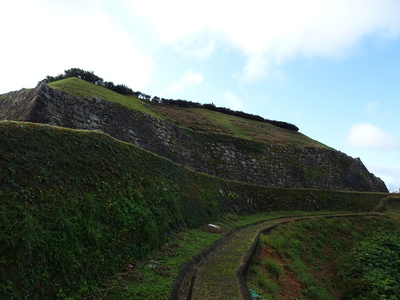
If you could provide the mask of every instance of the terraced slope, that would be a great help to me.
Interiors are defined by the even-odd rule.
[[[268,123],[254,121],[203,109],[185,109],[155,104],[150,101],[144,102],[136,98],[123,96],[99,86],[74,78],[69,78],[52,84],[69,92],[60,91],[43,84],[30,91],[22,91],[0,96],[0,119],[35,122],[69,128],[102,131],[122,141],[128,142],[169,159],[192,170],[231,180],[266,186],[290,188],[312,188],[336,190],[373,191],[388,192],[383,182],[367,170],[360,160],[321,145],[298,132],[275,126]]]
[[[105,134],[93,131],[76,130],[34,123],[9,121],[0,123],[0,291],[7,298],[54,298],[60,296],[80,298],[102,285],[109,274],[116,271],[124,262],[136,260],[161,244],[171,231],[184,226],[197,227],[229,212],[248,213],[277,210],[352,210],[367,211],[373,208],[385,194],[379,193],[364,193],[298,189],[276,189],[224,180],[204,174],[193,172],[171,161],[127,143],[121,142]]]
[[[72,95],[80,97],[90,97],[94,96],[111,101],[117,102],[135,110],[142,111],[161,119],[168,120],[183,128],[186,128],[205,133],[213,133],[220,134],[278,145],[298,147],[330,148],[298,132],[283,129],[279,127],[266,123],[259,122],[204,109],[196,108],[183,108],[157,104],[153,102],[142,100],[133,96],[124,96],[104,88],[74,77],[50,83],[49,86],[55,89],[66,92]]]
[[[49,86],[57,90],[66,92],[71,95],[84,98],[87,97],[96,97],[107,100],[116,102],[134,110],[142,111],[160,118],[163,116],[157,115],[150,109],[148,104],[147,104],[142,100],[133,96],[125,96],[105,88],[75,77],[65,79],[50,83]]]
[[[199,263],[193,266],[190,272],[187,273],[187,282],[191,282],[188,289],[188,285],[182,287],[181,292],[177,298],[180,299],[203,300],[248,299],[252,299],[249,291],[243,277],[250,261],[251,256],[256,248],[260,234],[271,230],[280,225],[290,222],[314,218],[350,217],[372,215],[382,215],[378,213],[369,213],[365,214],[339,214],[297,217],[284,217],[265,221],[242,229],[235,233],[226,241],[209,254]],[[177,296],[173,295],[170,299],[174,299]]]

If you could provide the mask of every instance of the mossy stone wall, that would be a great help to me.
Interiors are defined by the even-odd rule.
[[[196,171],[205,173],[225,179],[272,187],[295,188],[310,188],[336,190],[387,192],[384,182],[368,171],[361,161],[335,150],[309,147],[301,148],[280,146],[220,135],[205,134],[181,128],[167,121],[158,119],[142,112],[131,110],[120,104],[94,97],[82,99],[53,89],[42,83],[27,95],[23,93],[15,93],[15,98],[9,95],[7,101],[2,103],[2,119],[36,122],[76,129],[98,130],[118,139],[131,143]]]

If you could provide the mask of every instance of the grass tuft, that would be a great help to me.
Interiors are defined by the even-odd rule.
[[[274,278],[279,279],[283,272],[281,266],[271,259],[269,258],[265,258],[262,263],[268,273],[272,275]]]

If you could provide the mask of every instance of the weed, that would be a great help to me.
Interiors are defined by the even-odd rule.
[[[358,243],[351,252],[344,257],[341,267],[340,273],[342,284],[344,289],[345,299],[350,299],[353,297],[363,297],[366,299],[397,299],[400,295],[400,277],[399,273],[400,265],[400,236],[399,232],[395,233],[380,230],[373,235],[367,238]]]
[[[282,267],[276,263],[276,262],[269,258],[267,258],[263,260],[262,264],[265,268],[267,272],[273,276],[274,278],[279,279],[279,278],[282,274]]]
[[[329,293],[329,292],[324,285],[315,285],[310,287],[309,287],[302,291],[302,298],[307,299],[330,300],[334,299]]]
[[[259,247],[274,250],[281,258],[287,272],[294,274],[303,287],[297,291],[302,299],[331,299],[341,296],[345,299],[381,299],[379,295],[385,295],[386,299],[397,299],[400,280],[398,273],[400,259],[396,256],[400,253],[400,237],[395,233],[398,227],[394,221],[386,218],[368,217],[358,218],[337,218],[329,219],[305,220],[280,226],[260,238]],[[276,280],[278,291],[282,289],[282,283],[285,279],[282,270],[272,258],[267,256],[261,256],[254,259],[254,265],[258,264],[258,269],[263,266],[270,271],[264,273],[258,272],[257,277],[264,276],[264,281]],[[249,285],[256,289],[263,287],[264,282],[251,273],[248,279]],[[367,240],[358,243],[354,250],[350,252],[352,245],[358,240],[362,240],[371,235]],[[340,267],[341,285],[338,284],[338,277],[336,270]],[[259,250],[259,254],[272,252]],[[331,291],[335,291],[336,295],[332,296]],[[345,258],[340,258],[343,254]],[[331,266],[332,262],[336,266]]]
[[[265,275],[261,274],[256,274],[254,280],[257,285],[268,292],[272,293],[276,293],[278,291],[278,287],[277,284],[269,279]]]

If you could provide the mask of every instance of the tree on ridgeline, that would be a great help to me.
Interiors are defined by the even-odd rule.
[[[228,108],[215,106],[213,103],[209,104],[202,104],[195,102],[179,99],[177,100],[161,98],[154,95],[153,99],[150,95],[137,91],[135,92],[124,84],[115,85],[113,82],[105,81],[100,77],[94,74],[93,71],[87,71],[77,68],[72,68],[64,71],[64,74],[60,74],[56,76],[46,76],[46,78],[38,82],[41,83],[48,83],[72,77],[76,77],[103,87],[123,95],[130,96],[131,95],[143,100],[150,101],[156,104],[169,105],[167,106],[190,108],[201,108],[239,117],[271,124],[279,127],[293,131],[299,131],[298,127],[292,124],[285,122],[265,119],[260,116],[242,112],[243,111],[235,111]]]
[[[46,76],[46,78],[38,82],[41,83],[48,83],[68,78],[72,77],[76,77],[95,84],[98,85],[103,85],[104,82],[102,78],[94,74],[93,71],[87,71],[77,68],[72,68],[67,70],[66,71],[65,69],[64,74],[60,74],[54,77],[52,76]]]

